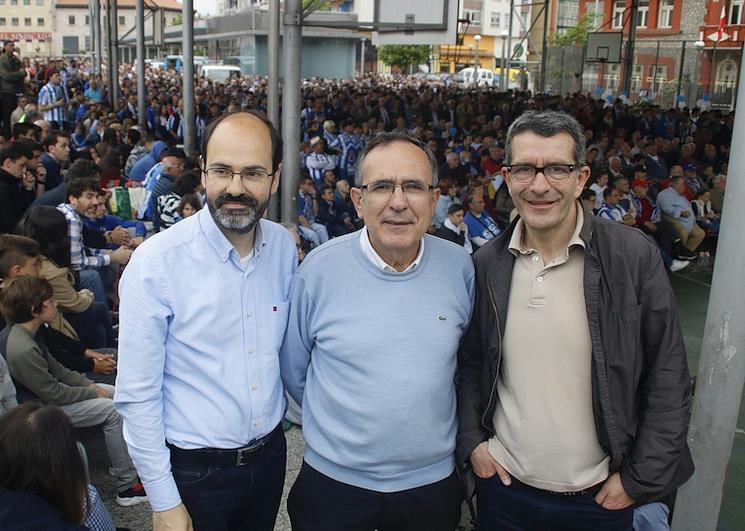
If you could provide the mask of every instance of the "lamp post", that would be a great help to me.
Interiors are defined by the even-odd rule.
[[[367,40],[364,36],[361,40],[360,64],[360,77],[364,77],[365,71],[365,50],[366,40]]]
[[[474,80],[477,81],[478,79],[478,70],[480,66],[479,55],[480,57],[480,48],[479,48],[481,37],[480,33],[474,36],[475,45],[474,56]]]
[[[695,87],[696,87],[694,97],[689,103],[690,107],[696,106],[696,101],[698,101],[700,88],[701,84],[700,78],[701,70],[701,65],[703,57],[703,51],[705,47],[705,41],[699,40],[694,43],[694,46],[698,53],[698,58],[696,64],[694,79],[697,80]]]
[[[500,78],[501,91],[507,91],[508,87],[507,79],[509,66],[506,56],[505,49],[506,40],[510,33],[506,30],[501,30],[500,35],[502,42],[502,47],[500,65],[501,65]]]

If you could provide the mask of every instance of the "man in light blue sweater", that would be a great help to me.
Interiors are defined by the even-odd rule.
[[[462,336],[468,325],[473,304],[474,274],[468,254],[458,245],[426,234],[440,192],[431,184],[436,181],[437,161],[426,146],[414,138],[392,133],[380,134],[362,151],[357,168],[357,188],[352,189],[353,202],[366,228],[330,241],[309,255],[296,275],[291,292],[291,313],[280,357],[281,376],[291,396],[303,406],[303,427],[306,446],[303,467],[287,501],[294,531],[325,531],[331,529],[452,531],[459,523],[461,496],[453,459],[457,427],[455,390],[456,354]]]

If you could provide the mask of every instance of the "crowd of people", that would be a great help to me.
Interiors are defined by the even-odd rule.
[[[214,216],[231,205],[229,197],[218,196],[212,205],[204,181],[232,183],[236,173],[244,184],[261,182],[278,172],[276,146],[272,143],[272,166],[236,168],[200,162],[213,124],[221,117],[242,110],[266,111],[266,79],[257,76],[232,79],[223,84],[199,78],[196,82],[197,155],[189,158],[181,148],[184,123],[180,73],[146,66],[146,127],[139,126],[134,65],[120,65],[119,108],[113,108],[102,80],[87,60],[28,60],[17,56],[12,42],[6,42],[0,60],[0,91],[2,95],[0,165],[0,302],[6,322],[0,335],[0,412],[8,411],[0,421],[0,497],[15,501],[16,491],[30,491],[40,498],[0,503],[0,519],[20,518],[34,507],[35,517],[108,530],[112,520],[91,509],[99,495],[86,479],[81,450],[67,448],[75,433],[57,419],[58,458],[73,459],[68,491],[49,487],[36,471],[19,471],[16,454],[24,448],[7,433],[24,425],[30,441],[59,416],[75,427],[102,425],[118,488],[117,502],[125,507],[148,500],[124,439],[121,416],[114,404],[113,376],[118,366],[119,279],[134,253],[154,233],[169,233],[207,206]],[[310,250],[369,226],[360,198],[363,191],[371,197],[412,197],[438,191],[425,232],[459,244],[470,254],[512,228],[518,213],[510,183],[562,183],[579,168],[588,167],[589,177],[577,193],[587,214],[637,229],[655,241],[667,269],[677,271],[717,248],[734,114],[683,108],[673,109],[598,100],[583,94],[549,95],[442,86],[403,76],[370,76],[345,80],[305,80],[302,87],[300,171],[297,220],[284,220],[301,262]],[[516,158],[506,135],[511,125],[527,112],[552,110],[572,115],[582,127],[585,147],[572,164],[556,159],[543,167]],[[410,137],[430,151],[434,180],[431,185],[414,180],[363,182],[359,158],[384,133]],[[290,394],[300,403],[302,395],[295,382]],[[472,285],[460,294],[466,307]],[[43,405],[15,406],[29,400],[42,401]]]

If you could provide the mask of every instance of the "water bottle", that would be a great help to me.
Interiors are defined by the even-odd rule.
[[[708,251],[704,252],[705,265],[710,265],[710,253],[711,252]]]
[[[700,266],[706,265],[705,264],[705,254],[702,250],[698,255],[697,265]]]

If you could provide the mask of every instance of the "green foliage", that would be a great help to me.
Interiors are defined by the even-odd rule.
[[[411,65],[425,64],[429,60],[430,52],[430,45],[385,45],[378,48],[378,57],[385,63],[392,66],[404,67]]]
[[[549,37],[549,42],[551,46],[561,47],[570,46],[580,47],[585,45],[588,40],[588,34],[592,32],[595,28],[597,18],[602,17],[601,14],[588,12],[583,15],[575,26],[560,34],[553,33]]]
[[[303,16],[307,16],[309,14],[314,11],[330,11],[331,6],[329,0],[302,0],[302,6]]]
[[[182,15],[181,13],[175,15],[171,23],[172,26],[176,26],[181,25],[183,24],[183,20]]]

